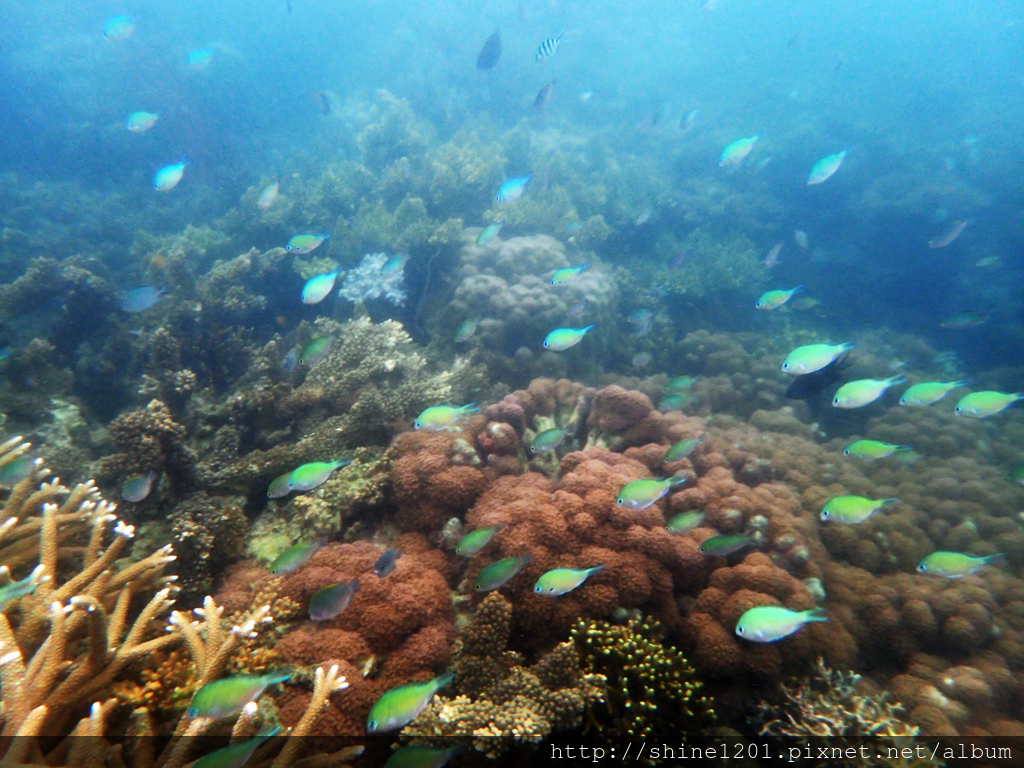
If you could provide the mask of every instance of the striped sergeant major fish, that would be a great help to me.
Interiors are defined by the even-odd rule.
[[[537,50],[535,61],[542,61],[554,56],[561,40],[565,33],[565,29],[557,36],[552,38],[548,38],[542,41]]]

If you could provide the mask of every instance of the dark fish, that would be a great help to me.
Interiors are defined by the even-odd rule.
[[[843,373],[848,366],[847,359],[849,352],[841,355],[824,367],[811,373],[797,376],[786,390],[785,397],[792,399],[801,399],[807,402],[813,414],[820,406],[821,402],[815,402],[815,398],[828,388],[830,392],[833,385],[842,378]]]
[[[388,575],[395,569],[397,560],[401,555],[401,551],[390,547],[384,551],[375,564],[373,571],[379,578],[384,578]]]
[[[327,93],[322,90],[318,90],[315,95],[318,97],[319,103],[319,108],[322,115],[327,116],[331,114],[331,102]]]
[[[536,61],[541,61],[550,58],[555,55],[560,41],[565,33],[564,29],[557,37],[545,39],[539,46],[535,58]]]
[[[492,35],[488,37],[480,51],[477,60],[477,68],[481,70],[488,70],[493,68],[499,61],[501,54],[501,39],[498,29]]]
[[[311,596],[308,611],[312,621],[326,621],[334,618],[347,608],[353,596],[360,586],[358,578],[354,578],[348,583],[340,583],[320,589]]]
[[[551,102],[557,79],[553,79],[541,88],[537,95],[533,104],[534,108],[538,110],[545,110]]]

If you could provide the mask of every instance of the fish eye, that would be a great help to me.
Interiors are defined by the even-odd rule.
[[[745,633],[745,628],[742,626],[737,626],[736,631],[739,635],[744,635]]]
[[[850,453],[851,453],[849,449],[844,449],[844,455],[850,455]]]
[[[547,348],[549,346],[547,341],[546,340],[543,344],[544,347]]]
[[[782,367],[783,367],[784,370],[788,369],[790,365],[788,362],[784,362]]]
[[[927,566],[923,563],[922,563],[918,565],[917,570],[921,572],[926,572],[927,570]]]
[[[827,510],[823,510],[821,514],[821,519],[828,519],[830,515],[830,514]]]

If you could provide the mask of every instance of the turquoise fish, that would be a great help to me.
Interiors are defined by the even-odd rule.
[[[456,554],[467,557],[477,554],[492,541],[497,532],[501,530],[502,524],[467,532],[460,540],[456,546]]]
[[[773,606],[760,606],[749,609],[742,614],[735,628],[736,635],[746,640],[761,643],[771,643],[792,635],[807,623],[827,621],[827,615],[819,608],[802,611],[794,611],[783,607]]]
[[[536,435],[530,445],[530,450],[533,455],[543,454],[554,450],[559,447],[569,434],[568,430],[560,428],[552,428],[543,431]]]
[[[196,49],[189,53],[187,59],[188,68],[194,71],[199,71],[206,68],[212,60],[214,55],[213,51],[205,49]]]
[[[196,692],[186,712],[188,718],[202,717],[223,718],[240,712],[246,705],[259,697],[268,686],[283,682],[289,679],[291,675],[274,673],[261,676],[238,676],[226,678],[209,683]]]
[[[566,284],[573,279],[589,266],[585,263],[577,267],[562,268],[555,271],[553,276],[550,281],[551,286],[558,286]]]
[[[476,245],[481,246],[486,244],[496,237],[500,232],[503,226],[503,222],[498,222],[485,227],[476,238]]]
[[[443,768],[451,758],[455,754],[461,749],[457,746],[445,749],[419,746],[409,746],[400,748],[393,752],[384,765],[384,768]]]
[[[290,252],[300,254],[306,254],[311,252],[320,246],[324,241],[331,236],[327,233],[321,234],[300,234],[292,236],[286,245],[286,249]]]
[[[555,329],[548,334],[543,343],[543,348],[555,351],[563,351],[579,343],[589,330],[596,326],[592,324],[581,329],[563,328]]]
[[[163,289],[153,286],[142,286],[121,292],[119,300],[119,308],[123,311],[132,314],[142,312],[156,305],[162,298],[165,293]]]
[[[351,463],[351,458],[342,458],[332,462],[313,462],[302,465],[294,470],[289,476],[288,485],[289,490],[301,492],[312,490],[326,482],[334,471]]]
[[[704,441],[707,437],[707,432],[698,436],[687,438],[678,442],[669,448],[663,458],[663,463],[668,464],[689,457]]]
[[[514,577],[527,564],[533,561],[533,557],[529,553],[518,557],[511,557],[500,560],[487,566],[480,571],[474,583],[474,589],[478,592],[492,591],[501,587]]]
[[[849,150],[849,148],[838,153],[824,157],[815,163],[809,174],[807,182],[808,185],[814,185],[821,184],[833,175],[839,168]]]
[[[31,457],[27,455],[21,455],[3,464],[0,468],[0,484],[9,485],[13,486],[30,475],[35,465],[35,460]]]
[[[728,534],[722,534],[714,535],[703,541],[699,547],[699,551],[710,557],[725,557],[755,544],[754,531],[738,535]]]
[[[505,203],[514,201],[519,199],[522,195],[528,182],[529,182],[533,174],[522,177],[517,177],[511,178],[503,183],[500,187],[495,198],[497,202]]]
[[[413,425],[416,430],[432,431],[453,430],[460,421],[467,415],[479,411],[476,402],[459,407],[445,405],[429,407],[419,414]]]
[[[187,162],[184,159],[178,163],[165,166],[157,170],[154,175],[153,186],[156,191],[164,192],[172,190],[181,181]]]
[[[844,343],[839,345],[815,344],[801,346],[791,351],[784,360],[781,370],[791,375],[802,375],[822,369],[855,346],[851,343]]]
[[[668,381],[663,388],[663,392],[676,393],[683,392],[691,388],[697,380],[697,377],[683,375],[676,377]]]
[[[912,446],[892,444],[880,441],[865,439],[861,439],[852,442],[844,448],[843,455],[869,460],[876,460],[888,457],[899,451],[912,451]]]
[[[924,382],[913,385],[905,390],[898,403],[903,406],[925,406],[933,404],[945,397],[950,391],[956,388],[966,386],[968,382],[961,380],[951,382]]]
[[[292,473],[288,472],[277,477],[268,485],[267,496],[272,499],[281,498],[288,495],[293,490],[289,487],[288,483]]]
[[[971,556],[957,552],[943,551],[937,551],[925,557],[917,567],[918,572],[950,578],[959,578],[976,573],[983,567],[987,565],[993,565],[1006,559],[1003,554],[995,554],[988,556]]]
[[[896,375],[884,380],[863,379],[852,381],[842,385],[837,391],[831,404],[835,407],[848,409],[861,407],[877,400],[890,387],[905,381],[905,377],[901,375]]]
[[[454,337],[454,343],[460,343],[465,342],[475,334],[478,322],[476,319],[467,319],[460,324],[456,330]]]
[[[368,717],[367,732],[376,733],[395,730],[402,728],[416,718],[428,705],[435,694],[455,676],[449,671],[427,682],[408,684],[391,689],[381,696],[372,706]]]
[[[154,473],[151,469],[146,475],[135,475],[128,478],[123,485],[121,495],[124,500],[130,502],[137,502],[141,501],[147,497],[151,491],[154,478]]]
[[[830,520],[835,522],[847,524],[857,524],[865,521],[879,510],[897,503],[900,499],[894,498],[886,498],[877,500],[855,495],[840,495],[832,498],[825,503],[819,518],[824,521]]]
[[[324,359],[329,352],[334,342],[334,337],[330,335],[313,338],[302,350],[298,358],[298,362],[312,366]]]
[[[342,273],[342,267],[338,268],[330,272],[316,275],[308,280],[303,287],[301,295],[303,303],[309,305],[316,304],[322,301],[333,289],[338,276]]]
[[[1018,393],[1004,393],[996,391],[979,391],[967,395],[960,399],[954,410],[959,415],[975,418],[983,418],[997,414],[1018,400],[1024,399],[1024,394]]]
[[[135,26],[135,21],[134,17],[123,15],[116,15],[107,19],[104,26],[103,32],[106,39],[111,40],[119,40],[128,38],[134,32]]]
[[[771,290],[762,294],[755,304],[755,308],[762,310],[772,310],[781,306],[790,300],[794,294],[804,287],[800,285],[790,290]]]
[[[727,145],[723,150],[720,159],[719,167],[729,167],[738,165],[751,151],[754,145],[759,138],[759,134],[753,136],[736,140]]]
[[[618,495],[616,502],[617,506],[624,507],[637,511],[644,509],[654,504],[666,495],[672,487],[686,482],[690,478],[684,473],[678,473],[665,479],[651,478],[632,481],[623,486]]]
[[[325,621],[335,618],[347,608],[353,596],[360,586],[358,578],[353,578],[350,582],[334,584],[316,591],[310,598],[308,608],[308,613],[311,620],[316,621]]]
[[[563,595],[577,588],[591,575],[604,569],[603,564],[590,568],[581,569],[565,568],[554,569],[540,575],[533,589],[536,594],[556,597]]]
[[[280,731],[280,726],[275,726],[258,734],[251,739],[235,743],[206,755],[193,763],[190,768],[242,768],[260,746]]]
[[[3,611],[8,603],[20,597],[33,593],[38,586],[50,578],[44,574],[44,566],[39,564],[26,578],[12,582],[0,588],[0,611]]]
[[[144,111],[135,111],[129,115],[126,121],[126,127],[130,132],[137,133],[143,133],[151,129],[155,124],[160,116],[156,113],[152,113]]]
[[[394,255],[388,258],[382,266],[380,270],[381,275],[386,277],[398,273],[403,269],[409,258],[408,254],[403,253]]]
[[[278,575],[290,573],[296,570],[308,561],[325,544],[321,539],[313,542],[298,543],[286,549],[273,560],[269,567],[271,572]]]
[[[658,403],[658,410],[665,411],[681,410],[683,408],[694,399],[689,393],[670,393],[663,396]]]

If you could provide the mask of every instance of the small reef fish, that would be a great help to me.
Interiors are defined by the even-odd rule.
[[[556,450],[563,442],[569,434],[568,430],[560,428],[551,428],[538,433],[534,438],[530,445],[530,450],[532,455],[537,455],[547,453]]]
[[[176,187],[183,177],[184,170],[187,164],[187,160],[183,160],[178,163],[165,166],[156,171],[153,182],[154,190],[161,192],[166,192],[171,190]]]
[[[137,502],[141,501],[147,497],[151,491],[154,478],[154,473],[151,469],[146,475],[135,475],[128,478],[123,485],[121,495],[124,500],[130,502]]]
[[[499,30],[496,29],[485,41],[477,57],[477,69],[484,70],[493,69],[500,59],[502,48]]]
[[[467,319],[459,325],[454,336],[454,343],[460,343],[465,342],[476,333],[478,321],[475,319]]]
[[[707,432],[698,436],[685,439],[678,442],[669,448],[663,458],[663,463],[666,464],[689,457],[704,441],[708,437]]]
[[[577,267],[562,268],[555,271],[549,283],[553,286],[565,285],[587,268],[589,264],[585,263]]]
[[[737,166],[751,151],[759,138],[759,134],[753,136],[739,139],[732,142],[725,147],[721,153],[719,167],[730,167]]]
[[[937,249],[946,247],[956,240],[968,225],[971,220],[963,219],[958,219],[953,222],[949,230],[939,237],[928,240],[928,247],[932,249]]]
[[[807,233],[803,230],[797,228],[794,232],[794,239],[800,248],[806,250],[809,246],[809,239]]]
[[[859,439],[848,444],[843,451],[844,455],[867,460],[877,460],[891,456],[896,452],[913,450],[911,446],[894,444],[868,439]]]
[[[143,133],[151,129],[156,123],[159,117],[158,113],[152,113],[144,111],[134,111],[126,120],[126,127],[128,131],[135,133]]]
[[[683,117],[680,122],[680,128],[684,134],[690,131],[693,127],[698,114],[699,114],[699,108],[694,108]]]
[[[721,534],[712,536],[705,540],[697,549],[708,557],[725,557],[755,544],[754,531],[741,534]]]
[[[443,768],[451,758],[461,749],[457,746],[445,749],[417,746],[400,747],[392,753],[384,765],[384,768]]]
[[[349,605],[353,596],[360,586],[358,578],[354,578],[348,583],[339,583],[316,591],[310,598],[308,612],[310,619],[314,621],[326,621],[334,618],[344,611]]]
[[[408,684],[391,689],[382,695],[372,706],[368,716],[367,731],[371,733],[386,732],[402,728],[416,718],[428,705],[435,694],[454,677],[454,673],[448,671],[428,682]]]
[[[632,367],[639,369],[643,369],[649,366],[653,359],[652,354],[645,352],[640,352],[633,356],[631,363]]]
[[[794,376],[803,375],[817,371],[825,367],[854,347],[853,343],[844,343],[839,345],[815,344],[800,346],[789,353],[781,366],[782,371]]]
[[[826,156],[816,162],[812,168],[808,176],[807,185],[817,185],[822,183],[828,179],[838,170],[849,150],[850,149],[846,149],[838,153]]]
[[[395,570],[397,561],[402,555],[401,551],[392,547],[388,547],[380,556],[374,565],[373,572],[377,577],[383,579]]]
[[[267,687],[287,681],[292,675],[274,673],[261,676],[238,676],[226,678],[209,683],[201,688],[193,697],[185,715],[191,719],[198,717],[221,718],[240,712],[245,706],[259,697]]]
[[[653,213],[653,209],[649,206],[639,214],[634,223],[634,225],[638,227],[643,225],[650,221]]]
[[[292,236],[286,246],[287,251],[302,255],[310,253],[321,245],[324,241],[331,236],[327,233],[322,234],[300,234]]]
[[[123,15],[119,15],[108,18],[104,25],[103,32],[106,39],[111,40],[122,40],[131,36],[135,28],[135,21],[134,17]]]
[[[289,487],[288,482],[291,476],[291,472],[288,472],[274,479],[268,487],[267,496],[272,499],[281,498],[288,495],[293,490]]]
[[[691,388],[697,380],[697,377],[683,375],[676,377],[668,381],[663,388],[664,392],[676,393],[685,391]]]
[[[153,286],[144,286],[126,291],[120,294],[119,307],[122,311],[132,314],[142,312],[152,307],[160,301],[164,294],[164,290]]]
[[[670,393],[662,397],[658,403],[658,410],[665,411],[682,410],[687,404],[693,400],[691,395],[684,393]]]
[[[604,569],[603,564],[590,568],[583,569],[563,568],[550,570],[539,577],[534,587],[534,594],[556,597],[563,595],[576,589],[591,575]]]
[[[959,415],[975,418],[983,418],[994,415],[1002,411],[1013,403],[1024,398],[1024,394],[1018,393],[1004,393],[996,391],[979,391],[967,395],[960,399],[954,410]]]
[[[460,540],[455,549],[456,553],[460,556],[469,557],[478,553],[492,541],[494,537],[501,529],[503,525],[496,525],[490,527],[479,529],[466,533]]]
[[[565,33],[564,29],[560,34],[555,37],[543,40],[538,47],[535,57],[535,61],[539,62],[552,57],[556,54],[560,41]]]
[[[489,225],[482,230],[476,239],[476,245],[481,246],[486,244],[495,238],[500,232],[503,226],[503,222],[497,222]]]
[[[960,380],[952,382],[924,382],[913,385],[905,390],[899,401],[899,405],[906,406],[925,406],[933,404],[944,398],[951,390],[968,385],[966,381]]]
[[[573,319],[580,319],[585,314],[587,306],[587,300],[580,300],[571,305],[566,312],[567,316]]]
[[[523,195],[526,186],[532,177],[532,174],[526,176],[510,178],[500,186],[495,198],[497,202],[504,203],[512,202],[519,199]]]
[[[678,473],[667,478],[649,478],[632,481],[623,486],[618,495],[616,502],[617,506],[624,507],[637,511],[644,509],[652,505],[668,494],[672,487],[686,482],[690,478],[684,473]]]
[[[298,358],[298,362],[312,366],[317,364],[329,353],[334,341],[334,337],[329,335],[313,338],[309,343],[301,352]]]
[[[45,569],[43,565],[38,565],[26,578],[12,582],[0,588],[0,613],[4,610],[9,602],[21,597],[32,593],[41,584],[48,580],[48,576],[43,573]]]
[[[643,309],[634,312],[627,316],[627,320],[634,328],[633,333],[637,336],[641,337],[647,334],[651,329],[654,317],[654,313],[649,310]]]
[[[941,321],[940,327],[951,330],[962,330],[984,324],[989,320],[987,313],[977,310],[970,310],[951,315]]]
[[[210,753],[195,761],[190,768],[242,768],[258,748],[280,731],[280,726],[274,726],[245,741],[235,743]]]
[[[197,49],[190,52],[187,58],[187,66],[193,71],[199,71],[205,69],[211,62],[214,54],[213,51],[205,49]]]
[[[257,197],[256,204],[260,209],[266,210],[272,206],[279,196],[280,185],[278,181],[273,181],[262,188]]]
[[[884,380],[861,379],[849,382],[841,386],[837,391],[832,401],[834,407],[849,409],[862,407],[875,401],[890,387],[897,384],[903,383],[906,379],[901,373]]]
[[[445,405],[429,407],[420,414],[414,423],[414,429],[428,431],[452,430],[466,415],[479,411],[476,402],[459,407]]]
[[[582,339],[595,325],[592,324],[581,329],[563,328],[555,329],[548,334],[543,343],[543,347],[552,351],[563,351],[579,343]]]
[[[975,267],[982,268],[990,268],[1002,266],[1002,259],[998,256],[988,256],[977,260],[974,264]]]
[[[779,263],[779,256],[783,243],[780,241],[774,245],[770,251],[766,255],[761,265],[766,269],[772,269]]]
[[[826,502],[820,514],[820,519],[824,521],[832,521],[847,524],[857,524],[865,521],[879,510],[897,503],[900,499],[894,498],[888,498],[876,500],[854,495],[840,495],[832,498]]]
[[[276,575],[291,573],[299,568],[309,560],[325,543],[321,540],[299,543],[286,549],[273,560],[269,567],[270,571]]]
[[[35,465],[34,459],[26,455],[21,455],[0,466],[0,484],[11,486],[16,484],[30,475]]]
[[[950,578],[960,578],[979,572],[985,565],[993,565],[1005,560],[1005,556],[999,553],[988,556],[972,556],[957,552],[943,551],[937,551],[925,557],[917,567],[918,572]]]
[[[333,289],[338,276],[342,273],[342,267],[338,268],[330,272],[317,275],[309,279],[305,284],[302,290],[301,296],[303,304],[312,305],[321,302]]]
[[[295,469],[289,476],[288,485],[290,491],[304,492],[315,489],[327,481],[333,472],[351,463],[351,458],[342,458],[331,462],[312,462],[304,464]]]
[[[474,589],[478,592],[492,591],[501,587],[517,575],[524,566],[533,561],[532,555],[526,554],[521,556],[505,558],[487,566],[480,571],[474,583]]]
[[[672,533],[681,534],[694,529],[702,524],[707,514],[702,511],[690,511],[678,514],[672,517],[666,524],[666,530]]]
[[[762,310],[772,310],[781,306],[790,300],[794,294],[804,287],[801,285],[789,290],[773,290],[765,292],[756,302],[755,308]]]
[[[813,609],[802,611],[793,611],[783,607],[771,606],[760,606],[749,609],[742,614],[735,628],[736,635],[748,641],[763,643],[775,642],[791,635],[808,623],[827,621],[827,617],[822,609]]]
[[[550,104],[553,98],[553,94],[557,83],[557,78],[553,78],[540,89],[537,94],[533,103],[534,109],[541,111],[545,110]]]
[[[388,258],[380,269],[381,276],[389,276],[397,273],[403,269],[409,258],[408,254],[397,254]]]

